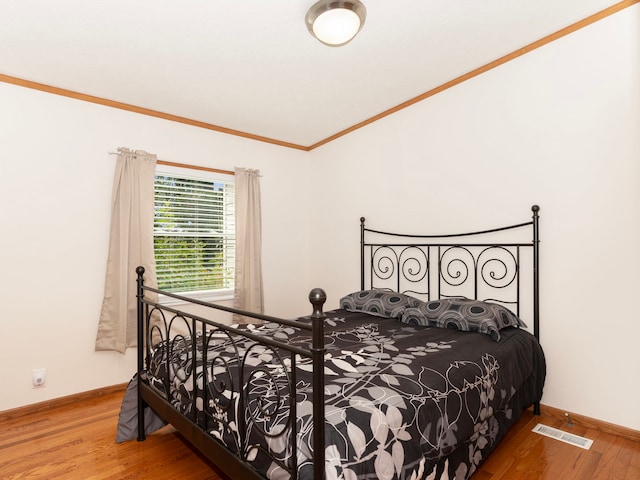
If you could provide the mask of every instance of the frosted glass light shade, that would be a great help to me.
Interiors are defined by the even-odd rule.
[[[310,8],[306,16],[307,27],[313,36],[323,43],[330,46],[340,46],[344,45],[353,39],[363,26],[366,15],[366,10],[363,4],[357,0],[347,1],[341,1],[321,0]]]

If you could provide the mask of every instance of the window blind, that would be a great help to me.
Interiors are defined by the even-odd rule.
[[[217,175],[211,178],[190,176],[172,173],[156,172],[155,183],[154,224],[154,243],[158,288],[171,292],[185,292],[234,289],[235,235],[234,183],[232,175]]]

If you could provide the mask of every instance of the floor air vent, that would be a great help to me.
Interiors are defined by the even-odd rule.
[[[588,450],[593,443],[593,440],[578,436],[558,429],[541,424],[537,424],[532,431],[539,434],[553,438],[578,447]]]

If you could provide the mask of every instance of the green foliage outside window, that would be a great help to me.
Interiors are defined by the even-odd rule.
[[[158,287],[162,290],[177,292],[224,289],[233,288],[233,254],[234,250],[233,199],[233,183],[229,183],[203,179],[195,179],[162,174],[157,174],[155,183],[154,241]]]

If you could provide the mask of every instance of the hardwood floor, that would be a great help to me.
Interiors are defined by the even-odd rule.
[[[152,435],[144,442],[132,441],[120,444],[114,442],[118,415],[123,392],[123,388],[114,388],[101,395],[78,402],[57,403],[50,407],[39,406],[27,415],[0,411],[0,478],[4,480],[23,479],[143,479],[228,480],[190,446],[169,426]],[[640,479],[640,443],[578,425],[569,428],[562,419],[544,414],[538,417],[527,411],[480,470],[473,475],[472,480],[599,480],[603,479],[630,480]],[[594,440],[593,446],[588,451],[530,432],[537,423],[553,426]]]
[[[0,413],[0,476],[1,480],[26,479],[71,479],[75,480],[96,479],[171,479],[224,480],[215,468],[190,447],[171,427],[166,427],[152,435],[144,442],[131,441],[120,444],[115,443],[118,416],[124,389],[118,389],[99,397],[76,404],[39,410],[32,415],[6,419]]]

